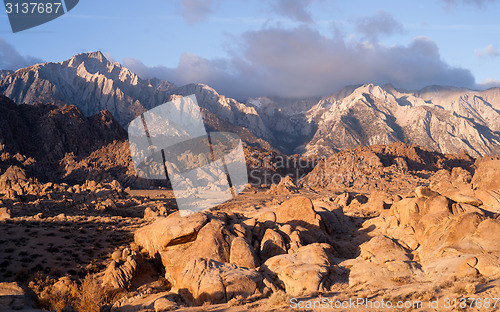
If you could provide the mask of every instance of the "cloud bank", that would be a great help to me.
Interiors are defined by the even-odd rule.
[[[297,21],[307,23],[312,23],[313,21],[312,17],[307,9],[311,5],[314,0],[272,0],[268,1],[271,8],[274,12],[280,15],[291,19]]]
[[[0,69],[9,70],[15,70],[33,65],[39,63],[43,62],[41,59],[30,56],[23,56],[19,54],[19,52],[2,38],[0,38]]]
[[[399,22],[393,18],[393,16],[383,10],[379,10],[375,15],[367,17],[360,19],[356,22],[356,30],[361,34],[367,39],[373,41],[377,41],[380,35],[390,35],[398,33],[401,34],[405,32],[403,25]]]
[[[488,45],[483,49],[476,49],[475,52],[476,56],[480,58],[495,57],[496,57],[500,56],[500,51],[499,51],[491,44],[489,45]]]
[[[467,4],[474,5],[480,8],[484,8],[488,3],[499,1],[497,0],[441,0],[444,1],[447,5],[449,7],[453,7],[462,4]]]
[[[162,66],[148,67],[136,59],[125,59],[122,63],[143,78],[156,77],[170,81],[178,85],[193,83],[205,83],[226,95],[242,100],[252,96],[265,96],[276,95],[286,97],[302,97],[324,95],[353,84],[372,83],[382,84],[391,83],[398,87],[410,89],[416,89],[431,85],[450,85],[470,88],[475,87],[475,79],[469,70],[451,66],[441,59],[436,43],[425,37],[414,38],[408,45],[388,46],[375,42],[348,42],[339,36],[327,37],[306,25],[291,29],[269,28],[244,33],[229,57],[222,59],[206,59],[186,52],[180,59],[177,67],[169,68]]]
[[[205,19],[213,13],[213,0],[181,0],[181,12],[183,16],[186,21],[192,24],[200,21]]]
[[[500,81],[497,80],[493,78],[488,78],[483,81],[479,83],[477,87],[482,90],[485,89],[500,87]]]

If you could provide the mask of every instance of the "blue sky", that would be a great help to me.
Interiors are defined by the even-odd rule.
[[[350,84],[373,83],[392,83],[397,87],[412,89],[434,84],[481,88],[500,86],[500,18],[500,1],[490,0],[379,1],[279,0],[154,0],[145,1],[115,0],[98,1],[82,0],[74,9],[60,18],[30,30],[13,34],[4,11],[0,18],[0,69],[15,69],[42,61],[60,62],[77,53],[100,50],[145,78],[154,76],[171,81],[178,85],[193,82],[207,83],[223,94],[244,100],[247,96],[268,95],[298,97],[328,94]]]

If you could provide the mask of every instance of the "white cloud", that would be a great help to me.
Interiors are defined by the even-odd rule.
[[[484,8],[486,5],[486,4],[497,1],[498,0],[441,0],[446,3],[448,7],[452,7],[457,6],[461,4],[469,4],[474,5],[480,8]]]
[[[357,31],[362,34],[368,39],[372,41],[376,41],[380,35],[391,35],[397,33],[404,33],[405,31],[403,25],[399,22],[393,18],[393,16],[383,10],[379,10],[376,14],[357,20],[355,24]]]
[[[481,58],[492,57],[496,57],[500,56],[500,51],[498,51],[491,43],[489,46],[488,44],[485,48],[481,49],[476,49],[475,52],[476,56]]]
[[[273,10],[278,14],[285,17],[301,22],[310,23],[313,21],[312,17],[308,11],[308,7],[311,5],[314,0],[271,0],[268,1],[271,8]]]
[[[488,78],[482,81],[483,82],[478,83],[477,88],[482,90],[491,88],[500,87],[500,81],[493,78]]]
[[[181,11],[183,16],[188,22],[192,24],[200,21],[201,20],[205,19],[213,13],[213,0],[181,0]]]
[[[19,54],[19,52],[2,38],[0,38],[0,69],[16,70],[22,68],[30,66],[42,62],[41,59],[30,56],[23,56]]]
[[[237,48],[229,52],[231,57],[215,60],[211,60],[190,54],[183,54],[176,68],[156,67],[147,67],[138,61],[129,59],[123,63],[144,78],[154,76],[171,81],[177,85],[192,83],[206,83],[226,95],[244,100],[249,96],[277,95],[287,97],[298,97],[324,95],[348,85],[366,83],[375,83],[380,84],[391,83],[398,87],[411,89],[420,88],[430,85],[449,85],[465,87],[475,87],[475,80],[469,70],[453,67],[442,60],[436,43],[425,37],[417,37],[410,44],[389,47],[376,42],[347,42],[340,36],[328,37],[305,25],[292,29],[270,28],[247,32],[235,43]]]

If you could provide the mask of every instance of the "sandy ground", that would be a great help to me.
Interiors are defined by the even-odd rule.
[[[81,210],[77,207],[59,207],[52,212],[47,210],[42,217],[34,210],[27,209],[15,211],[13,219],[0,222],[0,281],[25,280],[37,272],[57,278],[61,276],[68,275],[75,279],[82,278],[89,273],[102,272],[110,261],[110,256],[114,250],[128,246],[133,240],[133,234],[136,229],[152,222],[139,216],[150,203],[174,206],[172,191],[158,190],[143,191],[139,190],[127,190],[128,194],[138,203],[129,209],[136,209],[135,213],[122,213],[136,216],[122,216],[115,212],[101,212]],[[234,302],[225,304],[179,309],[180,311],[333,311],[500,311],[500,301],[493,307],[500,295],[500,280],[473,280],[439,281],[422,284],[406,284],[386,289],[365,289],[361,286],[349,289],[346,284],[339,284],[336,289],[327,294],[320,294],[314,297],[292,299],[287,297],[266,299],[242,304]],[[292,195],[276,195],[268,194],[266,189],[255,188],[245,191],[234,199],[215,208],[216,211],[237,212],[250,216],[259,214],[263,211],[272,210]],[[316,201],[325,200],[341,192],[327,192],[320,194],[308,191],[305,195]],[[399,308],[393,308],[399,301],[404,305]],[[358,299],[372,302],[365,305]],[[352,300],[358,303],[353,309]],[[485,308],[485,300],[491,303]],[[349,307],[343,307],[347,302],[351,303]],[[388,301],[392,302],[392,307],[387,306]],[[409,302],[416,305],[408,308]],[[379,306],[382,302],[386,302],[385,306]]]

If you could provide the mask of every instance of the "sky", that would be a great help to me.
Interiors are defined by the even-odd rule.
[[[41,62],[59,62],[70,58],[75,54],[101,50],[110,60],[119,62],[143,78],[156,77],[170,81],[179,86],[190,83],[205,83],[225,95],[241,100],[257,96],[279,96],[292,98],[327,95],[349,85],[369,83],[380,84],[390,83],[399,88],[418,89],[431,85],[443,85],[481,89],[500,86],[500,0],[435,0],[411,1],[269,0],[150,0],[146,1],[116,0],[82,0],[74,9],[57,19],[26,31],[12,33],[5,10],[0,12],[0,69],[17,69]]]

